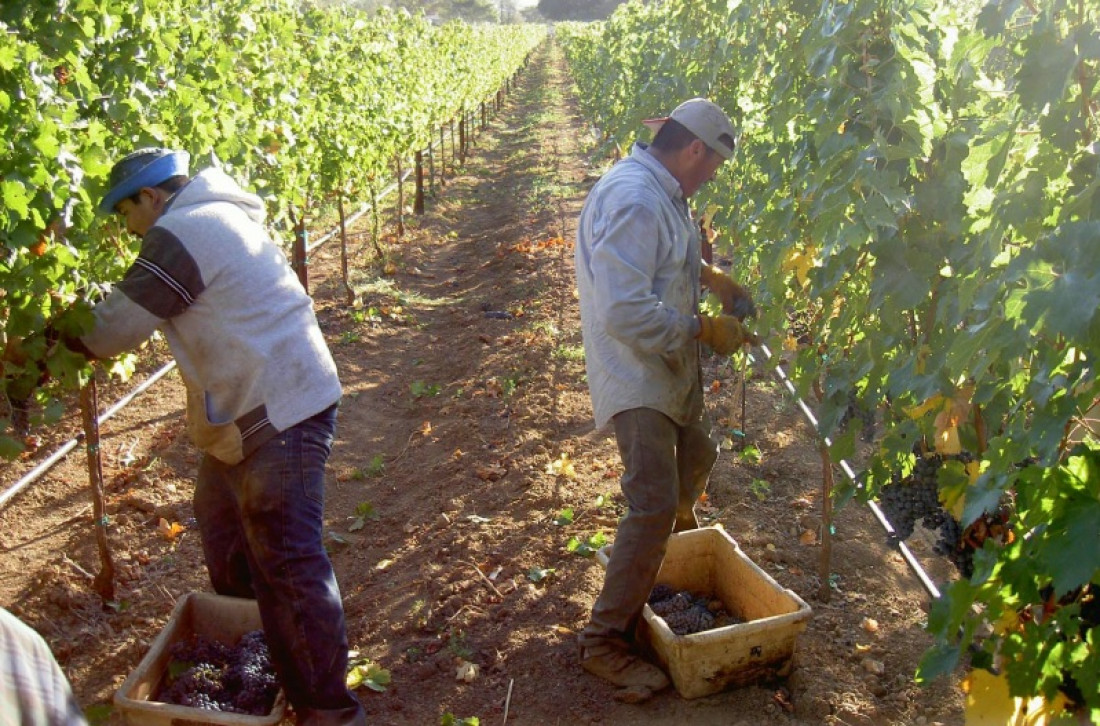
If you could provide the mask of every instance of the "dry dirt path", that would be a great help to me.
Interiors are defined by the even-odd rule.
[[[727,451],[716,466],[705,510],[706,521],[724,526],[771,575],[809,601],[815,615],[798,643],[796,671],[786,683],[749,687],[688,701],[670,690],[639,706],[617,703],[610,688],[576,667],[574,640],[599,590],[602,573],[595,560],[568,552],[569,539],[612,534],[621,506],[614,442],[592,426],[583,368],[570,243],[580,203],[605,162],[590,160],[589,136],[576,108],[559,49],[550,46],[538,51],[500,112],[477,136],[474,150],[401,239],[386,238],[389,265],[380,266],[361,235],[353,247],[358,307],[346,307],[334,242],[321,248],[310,267],[319,318],[339,365],[345,390],[326,503],[328,543],[345,600],[352,646],[392,674],[392,684],[382,693],[360,690],[371,724],[433,726],[446,714],[498,725],[524,726],[563,724],[746,726],[753,724],[960,724],[962,698],[954,682],[942,681],[923,691],[911,683],[913,671],[929,640],[921,630],[927,598],[864,508],[851,505],[838,517],[832,598],[817,600],[817,546],[800,543],[801,533],[814,528],[822,472],[810,430],[766,371],[750,377],[745,421],[740,420],[738,372],[715,358],[707,364],[708,404],[720,426],[741,428],[761,456],[748,462]],[[176,597],[208,588],[197,539],[190,529],[170,540],[157,532],[160,518],[188,527],[195,455],[183,433],[181,388],[173,375],[104,427],[112,541],[120,567],[119,594],[113,607],[102,607],[84,575],[98,570],[82,461],[72,457],[0,513],[0,601],[46,636],[85,705],[107,704],[164,623]],[[73,433],[72,417],[44,435],[43,452]],[[463,662],[478,666],[470,682],[455,678]],[[573,476],[560,475],[563,454],[573,464]],[[102,395],[105,402],[129,386],[114,386]],[[21,471],[13,465],[2,477],[8,485]],[[573,509],[573,522],[559,523],[566,508]],[[119,714],[104,713],[106,723],[122,723]],[[875,633],[864,628],[866,617],[878,621]]]

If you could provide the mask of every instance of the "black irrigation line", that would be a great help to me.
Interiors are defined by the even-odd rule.
[[[938,599],[941,593],[905,542],[898,538],[894,529],[876,502],[869,500],[867,503],[876,519],[888,535],[891,543],[895,545],[904,559],[932,599]],[[773,367],[777,375],[784,384],[816,432],[820,434],[818,421],[814,413],[798,394],[793,384],[779,365]],[[842,459],[837,463],[845,474],[858,489],[865,488],[848,463]],[[773,353],[764,345],[758,346],[770,362],[773,358]],[[827,447],[831,445],[830,438],[822,436]],[[750,353],[748,359],[753,360]]]
[[[37,465],[14,484],[0,494],[0,510],[4,507],[12,498],[25,488],[38,479],[47,471],[59,462],[85,439],[82,433],[64,444],[59,449]],[[135,398],[153,385],[177,366],[174,360],[163,366],[137,387],[118,401],[98,418],[100,424],[110,419]]]

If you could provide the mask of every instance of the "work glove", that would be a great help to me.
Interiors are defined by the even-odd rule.
[[[737,351],[746,344],[759,344],[760,338],[746,330],[739,319],[731,315],[722,315],[718,316],[698,316],[700,324],[700,331],[697,338],[721,355],[728,355]]]
[[[720,299],[723,312],[734,316],[740,320],[755,316],[757,312],[751,296],[744,288],[735,282],[727,275],[710,266],[704,264],[701,269],[700,281],[706,287],[716,294]]]

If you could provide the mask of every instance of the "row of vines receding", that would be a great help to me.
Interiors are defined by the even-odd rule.
[[[910,496],[892,515],[940,527],[942,550],[956,561],[962,573],[933,604],[927,628],[937,638],[916,676],[925,681],[965,663],[980,677],[1004,679],[1014,696],[1044,696],[1053,713],[1063,708],[1100,723],[1100,452],[1097,423],[1100,388],[1095,357],[1100,353],[1100,87],[1100,5],[1092,1],[950,3],[937,0],[778,0],[670,0],[660,3],[628,2],[603,24],[559,26],[585,109],[608,143],[624,147],[642,132],[641,119],[663,114],[688,96],[706,95],[728,110],[744,128],[739,153],[699,197],[697,208],[717,207],[718,246],[753,290],[764,330],[802,395],[812,395],[834,460],[853,455],[857,432],[842,426],[854,407],[874,413],[883,426],[858,483],[838,492],[840,499],[880,497],[889,488],[932,486],[927,517]]]
[[[218,164],[267,202],[271,230],[287,244],[292,232],[343,204],[368,200],[393,173],[394,161],[429,146],[434,130],[474,110],[513,75],[546,32],[540,25],[438,25],[400,10],[369,15],[343,6],[320,8],[290,0],[108,0],[65,2],[38,0],[0,6],[0,348],[10,415],[0,421],[0,457],[19,456],[27,430],[61,415],[59,394],[85,380],[90,370],[81,359],[45,338],[47,328],[77,335],[90,324],[89,302],[100,296],[102,281],[117,280],[136,253],[136,244],[114,220],[95,213],[112,162],[138,147],[165,146],[189,150],[194,169]],[[135,363],[130,356],[114,366],[123,372]]]

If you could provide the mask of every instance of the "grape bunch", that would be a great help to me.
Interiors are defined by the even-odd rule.
[[[949,513],[945,515],[939,529],[939,534],[934,551],[949,558],[963,577],[969,578],[974,572],[974,554],[988,538],[1000,545],[1011,543],[1015,537],[1011,522],[1014,511],[1014,505],[1011,495],[1006,495],[995,510],[985,513],[964,529]]]
[[[687,635],[740,622],[729,614],[719,600],[711,600],[696,596],[685,590],[678,591],[664,584],[658,584],[653,589],[647,602],[654,613],[665,620],[671,630],[678,635]]]
[[[960,574],[968,579],[973,573],[973,565],[974,549],[967,544],[962,537],[963,531],[958,521],[951,516],[945,516],[939,528],[938,538],[934,547],[934,552],[939,555],[947,557],[956,567]]]
[[[268,648],[262,630],[245,633],[234,647],[200,635],[174,643],[169,650],[170,658],[168,678],[157,694],[156,700],[199,709],[258,716],[269,714],[280,688],[272,665]]]
[[[855,420],[861,424],[860,434],[861,441],[872,442],[875,434],[876,416],[874,407],[870,406],[859,400],[857,393],[853,390],[848,393],[848,404],[839,422],[839,429],[846,430]]]

